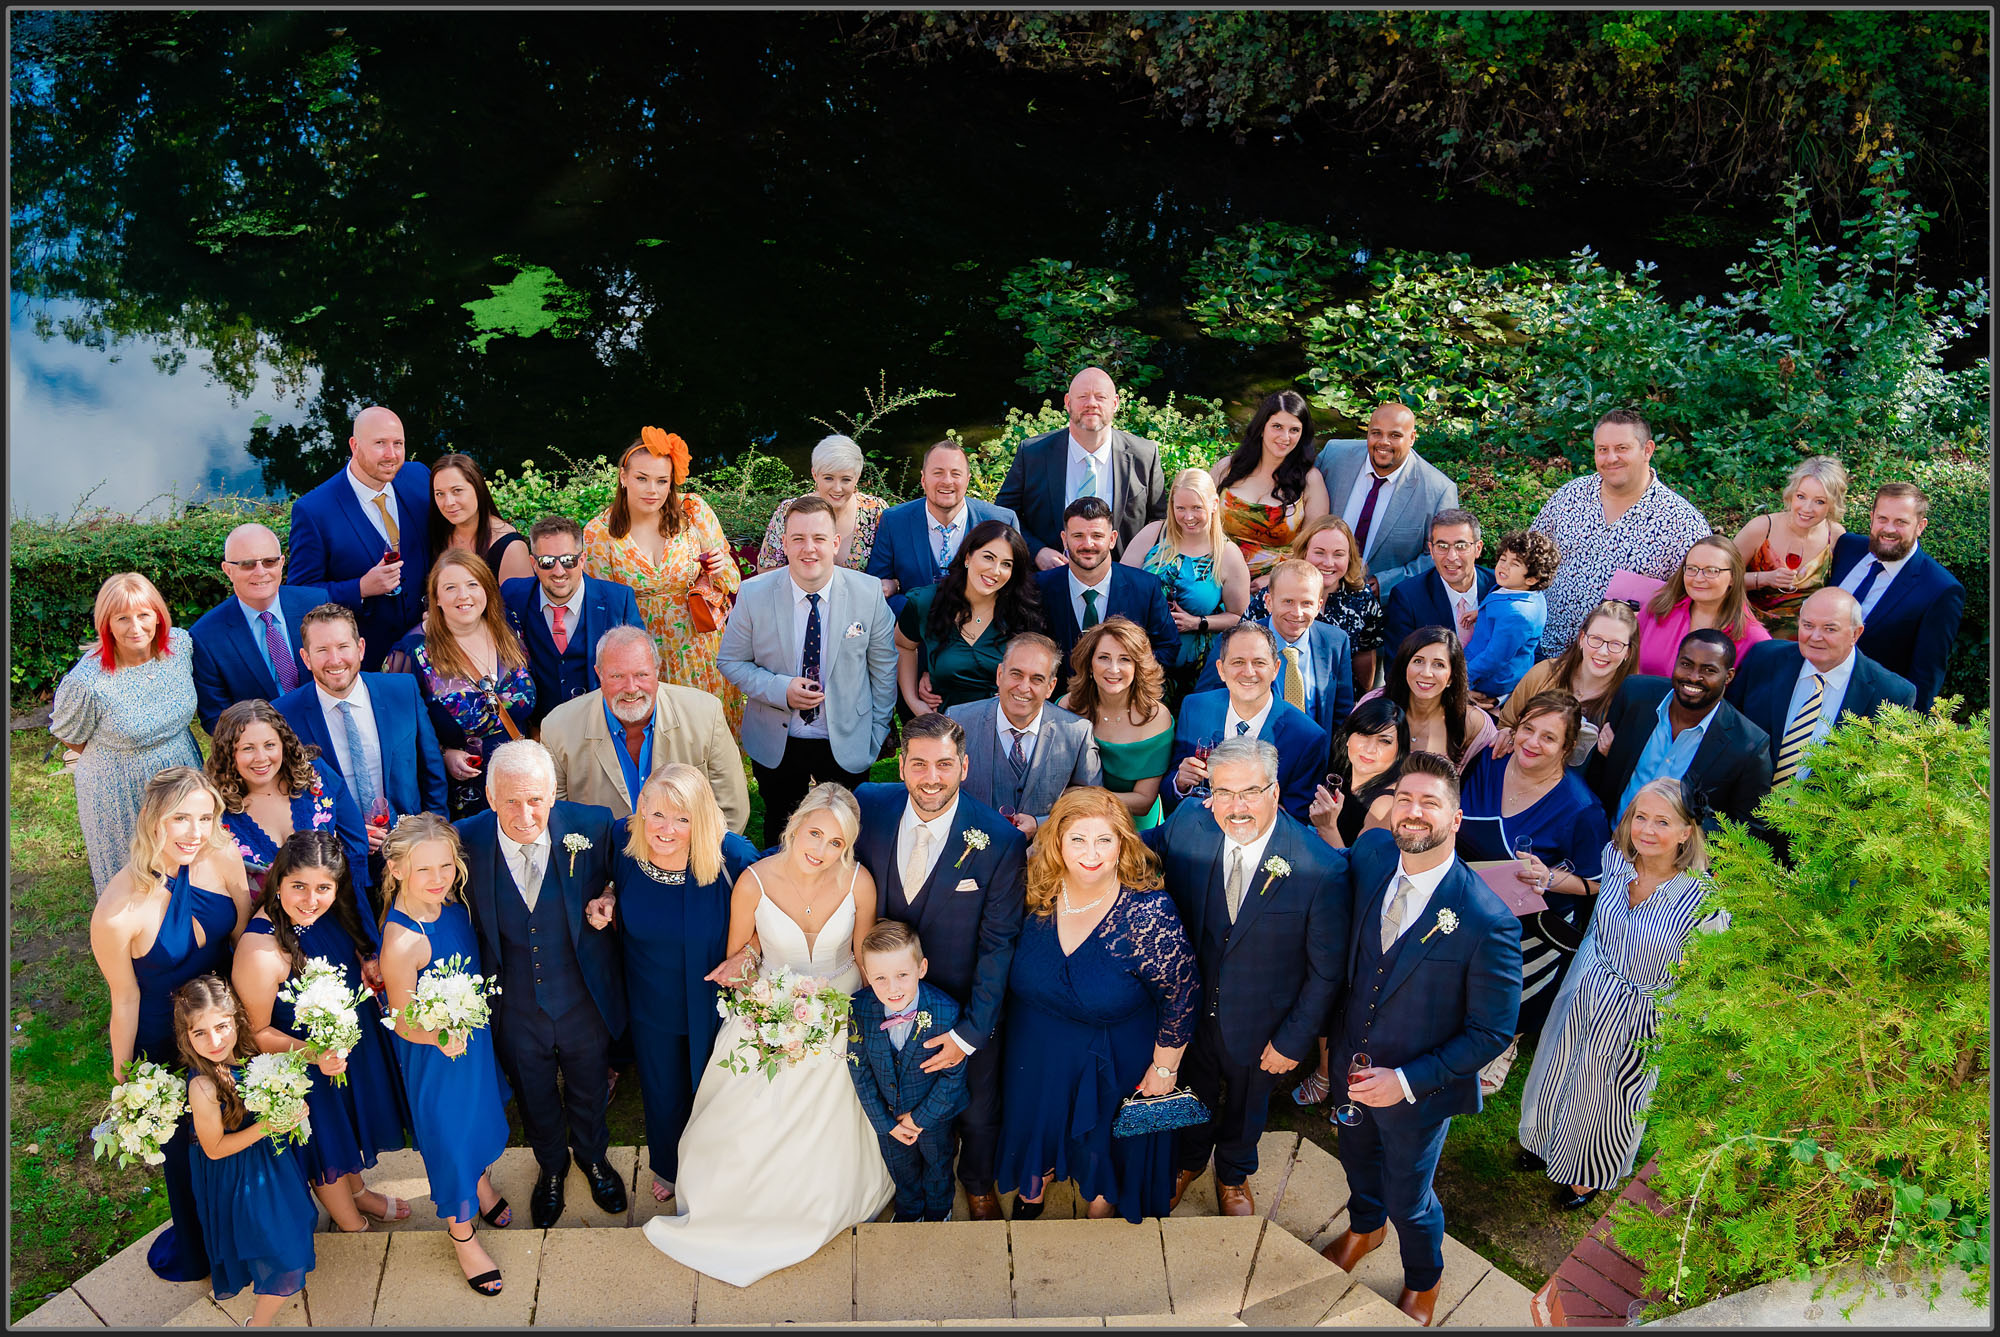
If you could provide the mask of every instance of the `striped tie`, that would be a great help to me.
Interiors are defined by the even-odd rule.
[[[1819,720],[1825,685],[1825,677],[1814,672],[1812,689],[1798,711],[1791,720],[1780,745],[1772,782],[1774,787],[1789,782],[1798,770],[1800,758]]]

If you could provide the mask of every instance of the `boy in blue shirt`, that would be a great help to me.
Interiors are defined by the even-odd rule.
[[[1494,568],[1495,586],[1480,603],[1474,629],[1464,648],[1472,699],[1484,709],[1493,710],[1506,699],[1534,662],[1535,651],[1547,619],[1545,591],[1552,582],[1561,558],[1554,540],[1536,530],[1511,531],[1501,540]]]

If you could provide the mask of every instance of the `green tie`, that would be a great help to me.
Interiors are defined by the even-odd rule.
[[[1800,759],[1810,737],[1819,720],[1826,679],[1815,672],[1813,676],[1813,686],[1806,699],[1792,719],[1781,742],[1772,781],[1774,787],[1789,782],[1798,770]]]
[[[1097,602],[1098,592],[1094,589],[1086,589],[1082,594],[1085,607],[1084,617],[1080,630],[1087,630],[1097,625],[1100,619],[1097,609]]]

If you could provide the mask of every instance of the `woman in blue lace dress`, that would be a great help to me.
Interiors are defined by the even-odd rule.
[[[288,722],[267,701],[252,698],[226,708],[218,719],[206,771],[224,799],[222,822],[244,862],[253,894],[261,894],[266,875],[281,846],[297,831],[324,830],[334,833],[344,846],[362,904],[368,906],[373,894],[368,874],[368,841],[362,815],[337,770],[318,758],[318,748],[299,739]],[[372,905],[362,913],[375,919]]]
[[[232,943],[250,914],[250,897],[242,863],[217,820],[222,798],[199,768],[177,765],[155,775],[143,792],[128,862],[109,879],[89,921],[91,949],[108,987],[111,1003],[109,1030],[113,1082],[124,1081],[136,1057],[176,1070],[183,1066],[173,1018],[173,992],[195,976],[227,971]],[[189,1178],[191,1127],[184,1117],[165,1150],[164,1177],[171,1222],[148,1250],[152,1271],[169,1282],[199,1280],[211,1270]]]
[[[192,640],[185,630],[173,627],[165,602],[146,576],[129,572],[109,577],[98,590],[94,612],[97,640],[56,687],[49,732],[80,755],[73,772],[78,812],[94,886],[100,896],[128,858],[143,792],[155,774],[171,766],[202,766],[201,752],[190,727],[196,713]]]
[[[997,1173],[1000,1189],[1018,1191],[1015,1220],[1038,1218],[1049,1181],[1072,1178],[1093,1219],[1119,1215],[1132,1222],[1169,1213],[1175,1174],[1172,1131],[1114,1138],[1111,1131],[1122,1099],[1131,1094],[1164,1095],[1175,1090],[1182,1053],[1192,1034],[1200,990],[1195,958],[1153,857],[1141,843],[1125,806],[1105,789],[1073,788],[1061,796],[1035,835],[1026,872],[1026,920],[1018,940],[1007,986],[1002,1120]]]

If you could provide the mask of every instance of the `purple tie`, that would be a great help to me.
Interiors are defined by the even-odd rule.
[[[1374,475],[1371,469],[1371,486],[1355,526],[1355,545],[1356,554],[1365,557],[1367,542],[1373,515],[1381,489],[1387,479]]]
[[[266,609],[258,614],[264,629],[265,645],[276,677],[283,691],[289,691],[298,687],[298,669],[285,641],[278,633],[273,615]]]

